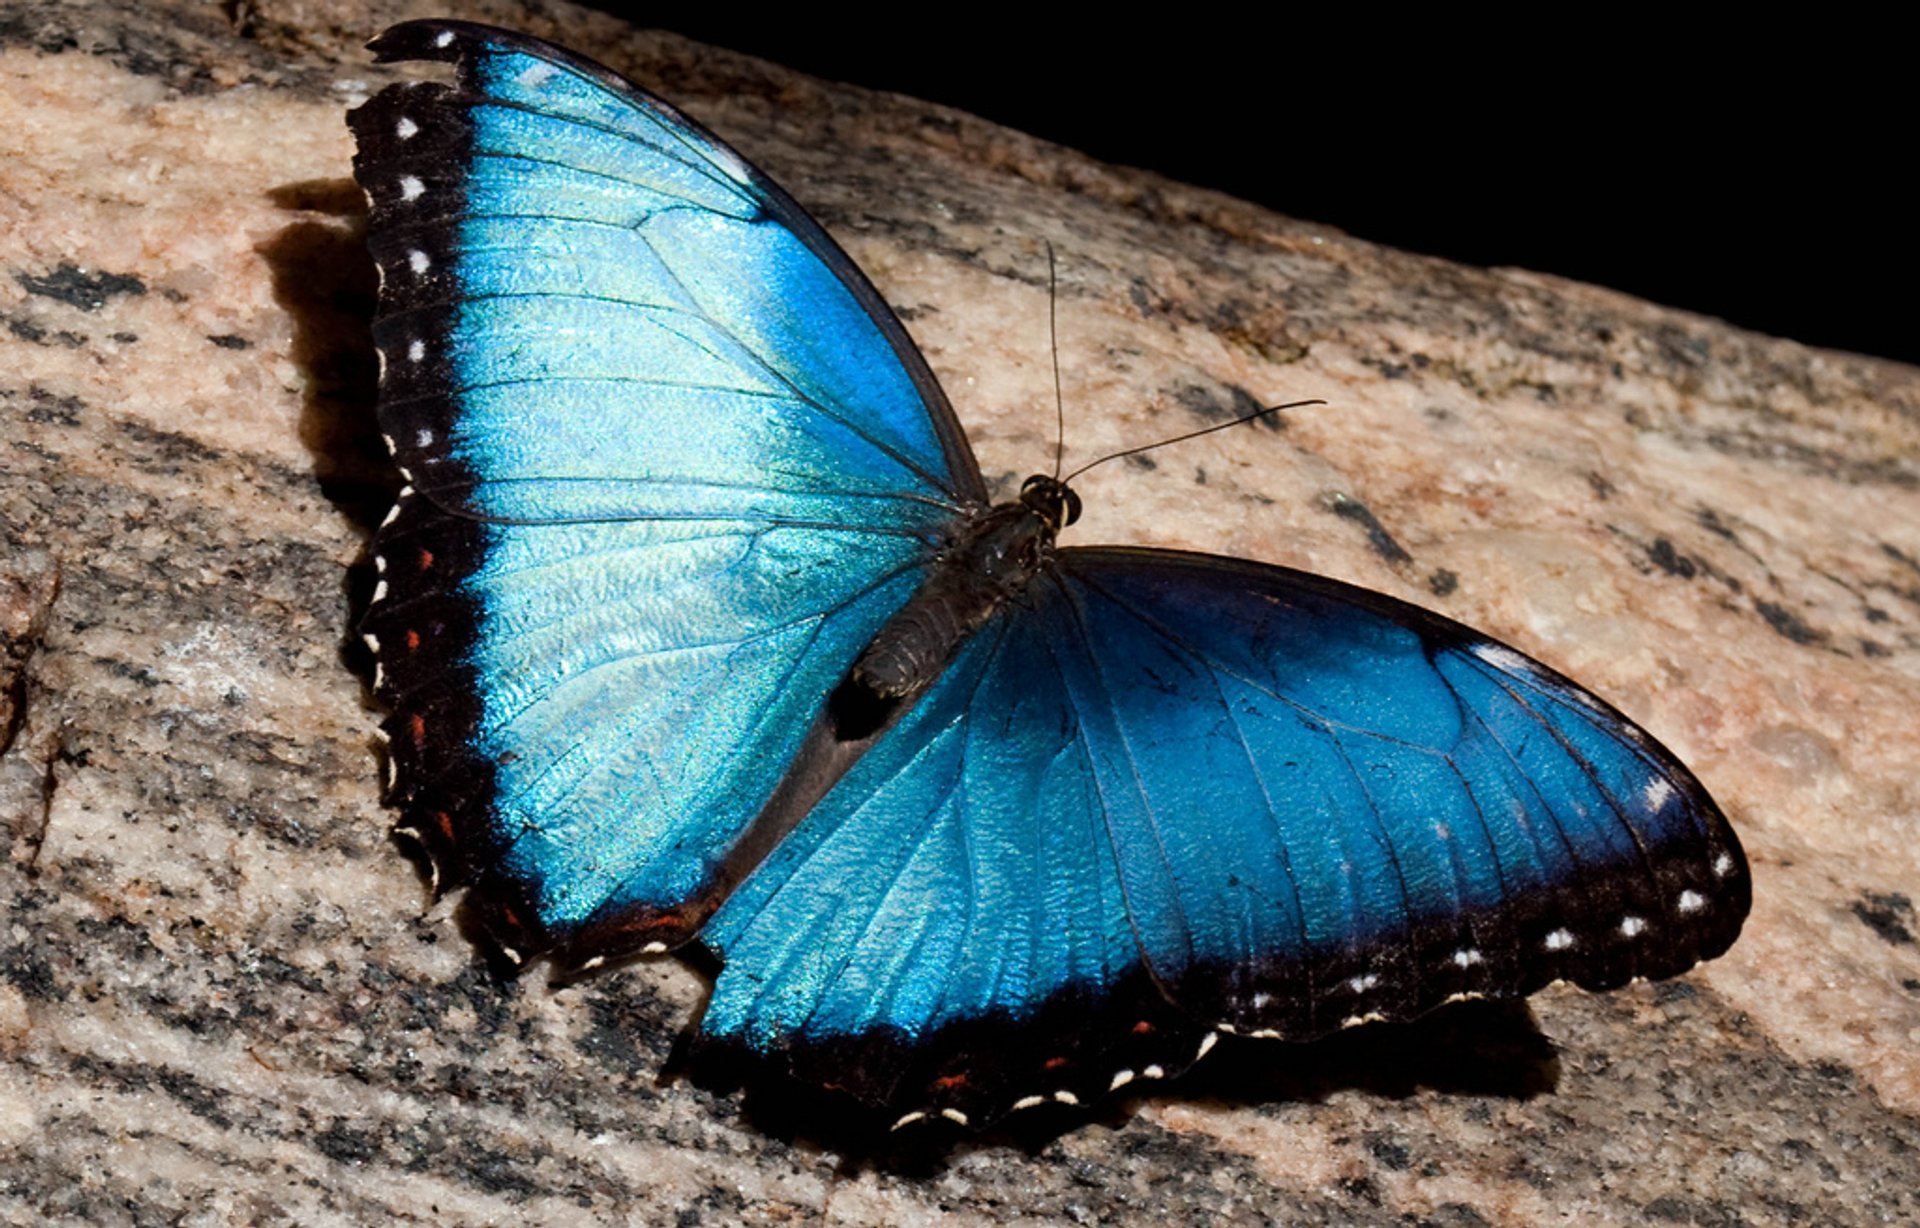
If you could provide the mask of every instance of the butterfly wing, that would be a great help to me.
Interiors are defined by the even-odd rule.
[[[976,1120],[1042,1098],[1078,1099],[1187,1064],[1213,1029],[1304,1039],[1370,1019],[1408,1019],[1457,996],[1521,996],[1559,978],[1597,989],[1677,973],[1729,946],[1748,909],[1747,867],[1731,827],[1679,761],[1620,714],[1544,666],[1440,616],[1336,581],[1258,564],[1160,550],[1063,550],[1059,568],[969,644],[933,692],[868,754],[716,917],[705,937],[725,962],[703,1028],[711,1036],[782,1056],[809,1079],[857,1064],[877,1073],[858,1091],[874,1100]]]
[[[371,199],[370,246],[383,280],[373,334],[382,359],[380,424],[410,485],[374,544],[381,581],[364,628],[377,647],[398,797],[446,882],[474,882],[509,948],[617,952],[636,920],[685,900],[775,787],[825,696],[881,624],[912,593],[930,551],[963,505],[985,499],[975,461],[926,365],[865,278],[794,202],[710,133],[607,70],[527,37],[462,22],[397,25],[372,44],[380,59],[451,61],[453,82],[394,85],[353,113],[357,176]]]

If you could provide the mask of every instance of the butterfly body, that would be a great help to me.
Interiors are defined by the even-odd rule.
[[[373,545],[381,579],[363,628],[377,651],[401,824],[508,950],[576,966],[701,943],[722,965],[698,1035],[908,1116],[971,1121],[1178,1073],[1225,1031],[1303,1040],[1371,1019],[1406,1019],[1460,996],[1518,996],[1559,978],[1597,989],[1677,973],[1730,945],[1748,908],[1747,868],[1732,830],[1692,773],[1632,722],[1558,673],[1458,623],[1377,593],[1253,561],[1148,549],[1056,547],[1080,500],[1044,474],[996,507],[937,380],[871,285],[798,205],[713,135],[600,66],[526,37],[457,22],[413,22],[375,41],[381,58],[451,61],[455,82],[390,87],[352,115],[381,289],[382,425],[409,484]]]
[[[914,698],[934,682],[960,645],[1010,602],[1018,599],[1052,558],[1057,532],[1078,515],[1079,497],[1056,479],[1037,474],[1026,481],[1021,499],[996,506],[964,522],[955,540],[941,551],[924,585],[859,656],[849,681],[882,702]]]

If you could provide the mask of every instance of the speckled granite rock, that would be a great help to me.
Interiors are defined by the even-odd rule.
[[[702,983],[669,962],[564,987],[496,980],[385,835],[366,692],[348,630],[367,583],[361,552],[392,488],[371,428],[370,288],[342,111],[385,81],[358,46],[410,4],[114,4],[73,1],[0,11],[0,920],[0,1220],[19,1223],[1184,1222],[1376,1224],[1889,1223],[1920,1220],[1920,774],[1920,371],[1759,338],[1578,284],[1426,261],[1070,154],[932,107],[840,89],[547,3],[444,6],[563,40],[659,86],[764,164],[824,219],[902,309],[999,478],[1040,465],[1051,440],[1043,238],[1058,249],[1071,444],[1081,456],[1172,432],[1258,400],[1325,396],[1334,406],[1090,476],[1080,542],[1105,538],[1213,549],[1309,567],[1427,602],[1560,665],[1642,720],[1693,764],[1740,828],[1756,867],[1755,915],[1732,954],[1678,982],[1596,998],[1568,990],[1301,1048],[1226,1045],[1186,1083],[1023,1135],[907,1154],[866,1151],[799,1103],[661,1076]]]

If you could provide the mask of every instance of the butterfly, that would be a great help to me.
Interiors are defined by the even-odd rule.
[[[1729,948],[1750,906],[1749,872],[1735,833],[1692,773],[1633,722],[1553,670],[1458,623],[1384,595],[1261,562],[1155,549],[1057,546],[1081,505],[1067,483],[1041,474],[997,506],[930,367],[865,276],[791,197],[701,125],[602,66],[527,36],[457,21],[411,21],[373,42],[378,59],[450,62],[453,81],[391,85],[350,115],[379,288],[380,425],[407,484],[373,543],[378,581],[364,623],[388,736],[389,794],[445,891],[456,887],[510,958],[578,969],[624,957],[703,947],[719,966],[697,1036],[899,1115],[976,1125],[1040,1103],[1082,1104],[1132,1082],[1175,1076],[1227,1033],[1305,1040],[1373,1020],[1406,1020],[1457,998],[1522,996],[1559,979],[1597,990],[1676,974]]]

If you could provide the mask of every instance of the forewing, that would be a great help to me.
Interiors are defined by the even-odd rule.
[[[1144,550],[1076,550],[1061,559],[1074,624],[1060,655],[1106,801],[1106,822],[1125,880],[1128,909],[1150,969],[1184,1010],[1239,1030],[1304,1038],[1361,1020],[1410,1018],[1456,996],[1521,996],[1560,978],[1594,990],[1675,974],[1728,948],[1749,909],[1748,871],[1735,834],[1694,776],[1646,732],[1574,683],[1506,646],[1409,604],[1317,576],[1235,560]]]

